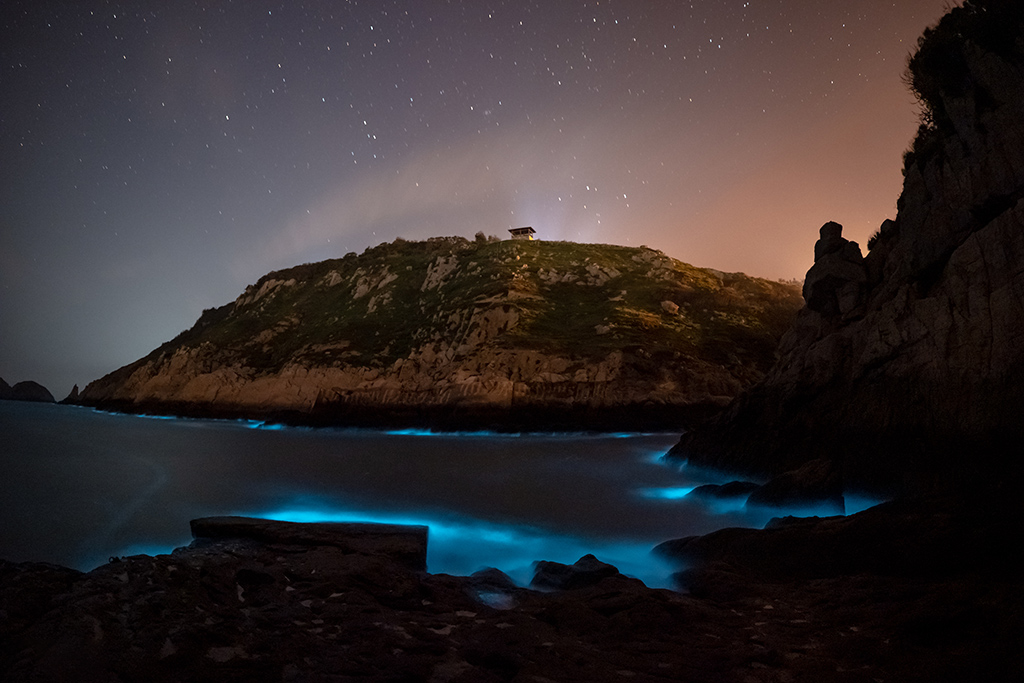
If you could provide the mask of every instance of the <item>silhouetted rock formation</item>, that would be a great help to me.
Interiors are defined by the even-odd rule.
[[[35,402],[47,402],[51,403],[55,402],[53,395],[44,387],[39,383],[32,381],[25,381],[16,383],[13,387],[9,385],[0,377],[0,399],[5,400],[11,400]]]
[[[77,404],[79,401],[79,388],[76,383],[66,398],[61,401],[62,404]]]
[[[1021,472],[1020,446],[1024,438],[1024,121],[1024,3],[970,2],[951,11],[936,28],[927,32],[910,64],[910,79],[926,107],[926,121],[906,157],[905,180],[896,220],[884,222],[863,259],[857,245],[842,238],[839,224],[823,225],[804,287],[806,305],[780,343],[780,359],[765,379],[713,422],[681,439],[672,456],[751,475],[773,477],[820,458],[832,462],[847,486],[889,491],[910,491],[973,480],[992,481]]]
[[[534,588],[544,590],[566,590],[577,589],[597,584],[605,578],[619,574],[618,570],[612,565],[600,561],[593,555],[588,554],[572,565],[548,561],[536,562],[535,573],[530,585]]]

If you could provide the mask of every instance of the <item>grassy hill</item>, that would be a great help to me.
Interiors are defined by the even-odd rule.
[[[466,309],[499,306],[518,315],[517,323],[493,341],[504,348],[520,347],[595,358],[617,349],[640,347],[648,353],[692,354],[719,362],[760,368],[773,360],[775,344],[802,303],[798,290],[792,285],[686,265],[655,250],[611,245],[515,240],[474,242],[460,238],[438,238],[423,242],[398,240],[337,259],[271,272],[252,285],[235,302],[204,312],[196,325],[159,349],[207,342],[244,352],[252,366],[273,370],[300,357],[310,363],[388,365],[427,342],[456,338],[467,320]]]
[[[309,411],[333,404],[332,414],[344,421],[340,404],[358,401],[362,410],[472,402],[508,406],[512,401],[569,404],[688,404],[712,399],[721,402],[760,377],[774,360],[776,344],[803,302],[796,286],[690,266],[653,249],[594,244],[445,237],[419,242],[398,240],[339,258],[268,273],[228,305],[204,311],[196,324],[139,361],[91,384],[83,394],[85,402],[102,403],[113,400],[147,406],[208,404],[222,409],[233,406],[243,413],[272,407]],[[271,389],[268,378],[281,379]]]

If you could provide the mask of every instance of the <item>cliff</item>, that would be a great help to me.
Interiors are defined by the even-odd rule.
[[[907,81],[921,101],[923,122],[911,149],[905,155],[904,185],[895,220],[886,221],[869,243],[869,254],[842,237],[840,225],[831,222],[822,227],[804,289],[806,305],[780,343],[780,359],[763,381],[712,422],[684,437],[671,455],[697,463],[769,478],[818,459],[828,462],[848,486],[896,492],[919,490],[977,479],[992,482],[1020,473],[1019,445],[1024,434],[1024,206],[1024,8],[1015,2],[966,2],[925,33],[908,65]]]
[[[270,273],[245,290],[232,304],[205,311],[194,326],[147,356],[88,385],[79,396],[80,403],[119,410],[290,420],[309,423],[448,427],[553,428],[677,428],[688,415],[720,406],[762,376],[773,361],[777,341],[800,305],[799,292],[789,285],[689,266],[652,249],[560,242],[467,240],[460,238],[437,238],[423,242],[398,241],[337,259]]]

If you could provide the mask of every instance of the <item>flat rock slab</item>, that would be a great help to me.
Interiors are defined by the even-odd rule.
[[[273,544],[335,547],[345,552],[386,557],[404,566],[417,571],[425,571],[428,535],[428,526],[363,523],[299,523],[235,516],[196,518],[190,522],[193,537],[197,539],[247,539],[266,544]]]

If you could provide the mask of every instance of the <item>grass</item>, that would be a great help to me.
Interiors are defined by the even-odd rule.
[[[509,306],[519,314],[519,324],[490,342],[502,348],[536,349],[580,359],[600,358],[617,349],[637,347],[650,354],[712,355],[761,366],[771,362],[774,346],[802,302],[796,289],[789,285],[697,268],[645,248],[543,241],[470,241],[459,238],[444,238],[418,242],[398,241],[367,249],[363,254],[300,266],[267,274],[246,291],[254,294],[269,281],[295,281],[294,285],[277,287],[258,300],[205,311],[195,326],[158,350],[164,352],[181,345],[193,346],[206,342],[252,367],[274,370],[290,362],[386,366],[429,343],[458,342],[472,314],[496,306]],[[430,269],[454,258],[454,267],[436,286],[423,288]],[[668,300],[679,306],[678,314],[670,314],[661,305]],[[346,348],[323,349],[327,344]]]

